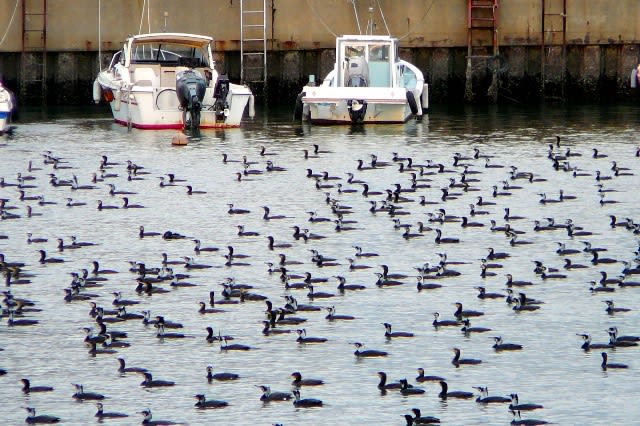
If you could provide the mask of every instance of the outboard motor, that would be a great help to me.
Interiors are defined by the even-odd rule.
[[[206,89],[206,82],[202,75],[197,70],[189,69],[177,73],[176,90],[177,96],[181,107],[183,111],[183,123],[185,128],[190,126],[193,130],[200,127],[200,114]],[[187,120],[187,111],[190,116]]]
[[[215,112],[218,119],[224,119],[228,114],[228,110],[229,106],[227,101],[227,97],[230,89],[230,83],[228,78],[225,74],[218,77],[214,90],[214,96],[215,100],[214,107]]]

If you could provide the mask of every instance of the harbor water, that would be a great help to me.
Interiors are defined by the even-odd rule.
[[[622,270],[638,268],[638,240],[640,167],[637,106],[558,106],[527,108],[515,106],[449,108],[438,105],[421,120],[399,125],[317,127],[291,122],[291,111],[263,113],[236,129],[203,131],[186,146],[171,146],[174,131],[132,131],[113,123],[106,110],[24,113],[13,134],[0,138],[0,199],[5,199],[0,227],[0,252],[7,263],[21,262],[20,272],[3,290],[34,303],[12,319],[38,321],[36,325],[11,325],[6,301],[0,326],[0,415],[3,424],[22,424],[32,406],[38,414],[58,416],[66,426],[97,423],[95,401],[73,399],[74,383],[103,396],[104,412],[122,412],[130,417],[102,420],[109,424],[138,424],[146,407],[155,419],[185,424],[303,425],[350,424],[402,425],[413,407],[450,425],[503,425],[519,419],[538,419],[557,424],[631,424],[637,421],[640,369],[637,346],[582,350],[583,334],[591,335],[594,343],[609,343],[608,328],[617,327],[620,335],[639,335],[640,288],[610,283],[611,291],[592,291],[604,276],[633,284],[639,276]],[[157,337],[158,329],[138,319],[107,323],[107,330],[126,331],[128,347],[115,347],[113,353],[89,354],[84,327],[99,331],[89,303],[113,310],[114,291],[137,303],[125,307],[128,314],[149,311],[184,327],[165,331],[184,334],[185,338]],[[263,335],[267,306],[264,299],[214,305],[223,312],[199,314],[199,301],[209,306],[210,291],[222,302],[222,284],[229,281],[253,286],[245,294],[266,296],[275,309],[285,306],[285,295],[321,309],[290,314],[307,320],[297,325],[275,325],[288,333]],[[322,407],[297,408],[291,400],[262,402],[260,386],[270,386],[272,392],[292,392],[291,373],[324,380],[322,386],[301,386],[301,397],[323,400]],[[175,286],[171,278],[152,283],[157,292],[136,292],[138,273],[129,270],[141,262],[150,270],[167,266],[194,286]],[[520,403],[536,403],[545,407],[513,416],[506,403],[478,404],[476,387],[486,387],[493,397],[518,393]],[[470,318],[471,326],[491,328],[489,332],[464,334],[457,326],[433,327],[435,311],[441,320],[455,320],[456,303],[485,315]],[[535,311],[518,311],[503,298],[478,299],[479,285],[494,293],[520,292],[542,302]],[[307,272],[315,279],[313,290],[333,297],[309,298],[309,288],[285,288],[280,272],[269,272],[269,263],[278,268],[284,253],[291,285],[302,283]],[[75,274],[91,268],[94,260],[113,274],[89,274],[89,279],[74,301],[63,300]],[[385,372],[391,383],[404,378],[426,392],[412,396],[378,389],[378,372]],[[416,382],[417,369],[445,378],[450,390],[474,392],[471,399],[441,398],[438,381]],[[141,373],[118,373],[118,358],[151,372],[154,379],[176,382],[169,387],[143,387]],[[225,342],[206,342],[207,325],[217,334],[234,337],[225,343],[248,345],[250,350],[222,350]],[[424,284],[440,284],[439,288],[418,290],[418,268],[437,266],[446,255],[444,270],[425,273]],[[221,409],[197,409],[196,394],[229,403]],[[207,367],[240,375],[235,381],[206,380]],[[370,358],[354,356],[356,341],[388,355]],[[452,365],[453,348],[460,348],[462,357],[483,360],[479,365]],[[55,390],[26,394],[21,391],[23,378]],[[492,347],[496,336],[523,349],[499,352]],[[339,292],[337,275],[366,288]],[[628,369],[601,368],[601,351],[609,354],[609,362],[627,364]],[[392,331],[412,332],[415,336],[386,338],[383,323],[392,323]],[[302,328],[308,337],[327,338],[323,343],[301,343],[296,340]],[[327,320],[328,306],[355,319]],[[520,232],[517,236],[489,229],[492,221]],[[324,239],[294,238],[294,225]],[[194,252],[194,239],[219,250]],[[347,172],[368,185],[371,194],[364,196],[362,183],[349,183]],[[489,247],[509,255],[506,259],[488,259]],[[375,285],[384,265],[390,270],[385,285]],[[606,300],[630,311],[608,314]],[[604,249],[595,263],[585,244]],[[39,262],[39,250],[64,262]],[[506,287],[507,275],[531,285]],[[559,242],[578,253],[558,255]],[[558,225],[575,224],[575,236],[564,226],[550,227],[549,217]],[[461,227],[461,216],[484,226]],[[565,257],[585,268],[564,269]],[[91,245],[68,247],[72,236]],[[355,245],[378,256],[356,256]],[[534,272],[536,261],[543,262],[546,275]],[[123,197],[143,208],[123,208]],[[139,237],[139,227],[161,235]],[[203,266],[186,268],[184,256]],[[249,213],[229,214],[230,204]],[[268,235],[283,247],[268,248]],[[258,235],[239,235],[239,226]],[[167,231],[186,238],[162,238]],[[162,252],[174,264],[162,265]],[[443,241],[436,243],[436,230],[441,230]],[[492,266],[481,276],[483,261]],[[612,228],[610,215],[616,215],[618,225]],[[535,231],[535,220],[547,229]],[[323,260],[314,262],[314,249]]]

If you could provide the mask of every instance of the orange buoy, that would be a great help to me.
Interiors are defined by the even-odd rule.
[[[172,137],[171,144],[174,145],[178,146],[187,145],[188,143],[188,139],[184,134],[180,133],[178,133]]]

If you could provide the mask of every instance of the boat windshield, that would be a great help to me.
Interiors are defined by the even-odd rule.
[[[342,73],[343,77],[342,81],[344,86],[353,87],[392,87],[391,46],[389,43],[379,42],[353,41],[355,42],[347,42],[342,44],[343,68]]]
[[[195,47],[190,45],[166,43],[137,43],[132,47],[131,60],[131,64],[142,63],[158,63],[166,65],[179,65],[191,67],[199,67],[208,66],[207,53],[206,49]]]

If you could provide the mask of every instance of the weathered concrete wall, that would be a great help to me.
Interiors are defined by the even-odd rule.
[[[567,99],[584,100],[623,98],[628,94],[628,73],[640,57],[640,0],[572,0],[567,2],[566,54],[562,54],[560,33],[554,32],[562,27],[560,17],[547,18],[546,27],[549,32],[542,34],[542,0],[510,0],[500,2],[498,13],[498,32],[500,55],[497,61],[474,63],[471,84],[476,100],[482,101],[495,75],[499,84],[498,99],[529,100],[540,98],[542,54],[546,63],[545,93],[559,94],[564,86]],[[466,80],[467,0],[380,0],[385,18],[376,9],[371,15],[368,10],[371,1],[358,1],[358,14],[363,32],[370,16],[375,33],[386,33],[385,19],[391,33],[401,40],[402,56],[421,67],[430,85],[433,100],[459,102],[463,99]],[[310,73],[320,79],[332,68],[334,59],[334,34],[357,33],[357,24],[351,2],[343,0],[269,0],[267,13],[269,85],[272,93],[294,97]],[[150,14],[143,10],[144,0],[102,0],[100,27],[103,66],[129,33],[163,30],[166,10],[168,30],[209,34],[216,40],[218,68],[237,80],[239,76],[240,0],[150,0]],[[47,99],[48,103],[85,103],[91,100],[91,83],[98,70],[98,0],[47,0],[47,81],[50,87]],[[0,78],[10,87],[19,88],[23,76],[20,72],[23,18],[20,0],[12,26],[8,25],[17,0],[0,0],[0,37],[6,32],[5,40],[0,46]],[[558,13],[562,0],[547,1],[547,13]],[[37,99],[40,87],[32,85],[27,92]],[[27,45],[38,45],[37,33],[31,33]],[[31,16],[26,24],[37,27],[39,18]],[[262,4],[262,0],[244,0],[249,7],[254,8],[250,3]],[[540,47],[543,38],[550,46],[543,53]],[[480,39],[475,43],[481,46],[491,42]],[[26,54],[25,61],[38,61]],[[40,0],[23,0],[36,5]]]
[[[239,50],[240,26],[240,0],[150,0],[150,13],[143,9],[144,0],[101,0],[101,28],[102,50],[116,50],[128,34],[151,31],[164,31],[164,12],[168,12],[167,27],[169,31],[201,33],[210,35],[218,41],[217,49],[227,51]],[[372,14],[368,13],[369,0],[357,1],[360,26],[365,31],[367,20],[372,16],[375,33],[386,33],[385,20],[391,34],[400,38],[405,47],[466,47],[467,39],[466,17],[468,0],[380,0],[385,17],[376,9]],[[351,2],[344,0],[268,0],[267,19],[269,46],[271,50],[290,50],[328,48],[334,46],[334,34],[357,33],[358,28]],[[636,0],[569,0],[567,4],[567,40],[572,44],[637,43],[640,39],[640,2]],[[47,44],[50,51],[98,51],[98,0],[47,0]],[[507,0],[499,2],[498,14],[499,42],[501,46],[541,44],[542,0]],[[7,36],[0,48],[0,52],[18,52],[22,50],[22,29],[21,0],[12,25],[8,28],[16,0],[0,0],[0,36],[7,30]],[[562,0],[547,1],[547,13],[559,13]],[[556,30],[561,28],[560,17],[548,18],[547,29]],[[31,27],[37,27],[39,17],[33,16],[27,18]],[[559,41],[558,33],[547,33],[547,41]],[[245,0],[245,5],[262,4],[262,0]],[[40,4],[42,0],[25,0],[27,5]]]

